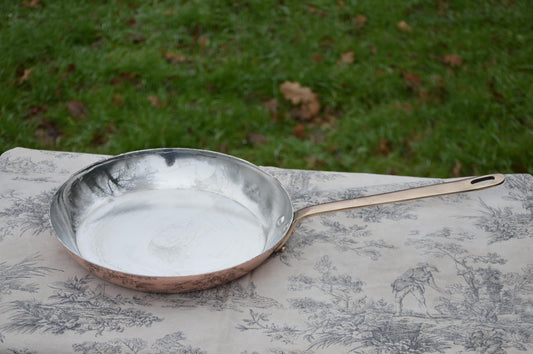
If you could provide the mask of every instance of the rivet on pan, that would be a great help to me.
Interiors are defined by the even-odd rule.
[[[277,220],[276,225],[279,226],[283,225],[285,221],[285,216],[282,216]]]

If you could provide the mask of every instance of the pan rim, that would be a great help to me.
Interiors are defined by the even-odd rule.
[[[148,281],[156,278],[170,280],[174,279],[186,281],[200,276],[204,276],[208,277],[227,272],[233,269],[244,267],[249,263],[253,263],[259,258],[266,258],[276,250],[283,241],[287,233],[294,221],[294,207],[289,194],[285,188],[278,179],[257,165],[239,157],[215,151],[203,149],[185,148],[151,148],[131,151],[115,155],[103,155],[105,157],[86,166],[69,175],[69,176],[57,189],[54,193],[49,204],[48,212],[49,222],[52,228],[55,237],[60,243],[75,259],[79,263],[85,268],[89,265],[93,265],[107,271]],[[137,155],[143,155],[160,154],[167,152],[179,152],[189,154],[192,156],[199,155],[222,158],[245,165],[248,168],[265,177],[276,186],[277,190],[282,191],[287,201],[290,212],[289,219],[284,222],[284,229],[280,231],[281,237],[277,240],[275,244],[243,262],[238,263],[232,266],[212,271],[192,274],[178,275],[155,275],[140,274],[112,268],[89,260],[80,254],[79,250],[71,248],[60,236],[55,220],[53,210],[60,202],[59,200],[61,195],[72,182],[90,172],[97,167],[125,159]],[[83,264],[79,261],[81,261],[87,264]]]

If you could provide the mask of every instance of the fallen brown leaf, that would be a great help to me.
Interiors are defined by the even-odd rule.
[[[437,14],[442,16],[446,14],[449,8],[449,4],[448,3],[446,0],[439,0],[436,2],[437,10]]]
[[[198,42],[199,44],[202,48],[206,48],[209,44],[209,39],[207,37],[203,36],[201,37],[200,38]]]
[[[334,37],[327,35],[325,35],[321,37],[319,41],[319,46],[324,49],[334,49],[336,45],[336,40]]]
[[[286,99],[290,100],[293,105],[295,105],[313,100],[315,95],[309,87],[302,87],[298,82],[294,82],[284,81],[279,87],[285,98]]]
[[[154,95],[148,95],[147,98],[150,102],[153,107],[158,107],[160,108],[164,106],[164,104],[160,99],[160,98]]]
[[[169,52],[164,53],[165,60],[170,64],[179,64],[184,62],[187,60],[186,57],[180,54]]]
[[[90,145],[94,147],[104,146],[105,145],[109,142],[111,135],[115,133],[116,131],[116,126],[114,121],[111,121],[107,126],[105,129],[100,129],[93,132],[91,142],[90,140]]]
[[[462,57],[456,54],[446,54],[443,58],[443,62],[448,65],[452,67],[459,67],[461,66],[463,62]]]
[[[264,101],[264,106],[267,111],[270,115],[272,123],[273,122],[275,122],[277,120],[278,116],[278,111],[279,103],[277,99],[272,99],[265,102]]]
[[[67,66],[66,71],[60,74],[57,86],[55,90],[55,96],[59,99],[61,99],[64,80],[70,76],[70,75],[76,71],[76,67],[74,63],[69,63]]]
[[[378,155],[379,154],[386,155],[390,154],[391,150],[390,142],[386,139],[384,138],[380,138],[379,143],[377,150]]]
[[[324,127],[329,126],[335,123],[336,119],[336,117],[335,116],[331,114],[327,114],[319,120],[318,124]]]
[[[452,175],[455,177],[461,177],[462,175],[461,171],[463,166],[462,163],[458,161],[454,166],[452,169]]]
[[[319,169],[323,168],[326,164],[326,162],[324,160],[320,159],[313,155],[309,155],[305,157],[306,165],[307,165],[306,168],[311,169]]]
[[[19,85],[21,85],[25,82],[28,81],[34,70],[34,68],[27,68],[29,69],[24,69],[24,70],[21,76],[17,79]]]
[[[320,103],[317,94],[312,91],[309,87],[303,87],[297,82],[292,82],[286,81],[280,85],[280,90],[286,99],[290,101],[294,106],[298,106],[299,108],[294,114],[295,117],[303,120],[309,120],[318,114],[320,110]]]
[[[338,64],[343,65],[350,64],[354,62],[355,58],[354,52],[353,50],[341,54],[340,61],[339,59]]]
[[[139,26],[135,18],[132,16],[133,17],[129,17],[125,22],[130,28],[137,29]]]
[[[99,38],[90,44],[90,48],[93,49],[97,49],[101,48],[104,44],[105,43],[105,39],[103,38]]]
[[[39,123],[38,128],[34,133],[35,138],[44,146],[52,146],[50,147],[56,146],[57,141],[60,136],[64,135],[60,128],[56,123],[46,119],[39,119]]]
[[[111,101],[114,106],[119,107],[123,106],[125,104],[125,100],[123,96],[121,94],[117,93],[118,94],[114,94],[111,98]]]
[[[412,28],[404,21],[399,21],[396,26],[400,31],[408,33],[412,32]]]
[[[77,100],[72,100],[67,103],[67,107],[70,114],[73,118],[78,119],[84,119],[87,115],[89,111],[87,106],[86,105],[86,104],[81,101]]]
[[[398,110],[408,113],[412,112],[413,108],[411,104],[409,103],[403,103],[403,104],[396,102],[398,103],[394,103],[393,107]]]
[[[125,82],[133,82],[136,78],[138,73],[134,72],[124,72],[110,79],[111,84],[116,86],[121,84]]]
[[[432,84],[427,93],[423,90],[420,91],[419,96],[422,102],[431,102],[440,104],[444,103],[449,96],[449,92],[446,85],[444,78],[439,75],[432,75],[430,78]]]
[[[255,133],[251,133],[251,132],[246,134],[246,141],[247,141],[253,145],[255,147],[257,147],[265,144],[268,142],[268,138],[261,134]]]
[[[294,126],[292,134],[293,135],[300,139],[305,139],[306,135],[306,126],[303,124],[299,124],[295,126]]]
[[[66,71],[61,74],[59,78],[62,79],[64,79],[68,77],[77,70],[75,64],[71,63],[70,62],[67,66],[67,67]]]
[[[505,98],[503,94],[498,90],[496,86],[496,82],[494,77],[491,77],[491,78],[487,85],[488,85],[489,92],[491,93],[493,97],[496,102],[502,102],[504,99]]]
[[[277,99],[272,99],[265,102],[264,103],[265,108],[266,108],[269,113],[276,113],[279,105],[279,103]]]
[[[171,8],[171,9],[165,11],[164,14],[165,16],[169,16],[174,15],[176,11],[175,12],[175,8]]]
[[[415,92],[419,92],[420,88],[422,85],[422,81],[419,75],[412,73],[408,73],[404,74],[403,79],[406,84],[408,89],[413,91]]]
[[[22,6],[26,7],[33,8],[41,7],[42,5],[41,1],[39,0],[35,0],[27,1],[29,0],[25,0],[22,2]]]
[[[353,21],[354,21],[357,26],[357,27],[362,28],[366,25],[367,21],[367,17],[366,16],[361,14],[357,14]]]
[[[63,80],[59,80],[58,84],[54,92],[57,99],[61,99],[62,93],[63,84]]]
[[[320,110],[320,104],[317,100],[313,100],[301,105],[300,108],[295,111],[293,115],[296,118],[307,121],[318,115],[318,114]]]
[[[420,101],[420,102],[427,103],[437,103],[437,102],[435,98],[432,94],[432,93],[426,90],[422,90],[418,91],[418,97]]]
[[[133,43],[134,44],[139,44],[145,41],[146,39],[146,38],[143,34],[139,33],[129,33],[131,34],[127,34],[123,37],[127,40]]]
[[[322,54],[318,53],[316,53],[312,55],[312,59],[313,61],[318,63],[323,62],[324,58]]]
[[[323,16],[327,16],[327,12],[326,11],[315,6],[311,5],[308,4],[307,7],[309,12],[315,14],[317,14]]]
[[[48,106],[46,105],[38,105],[29,107],[26,113],[26,117],[29,118],[35,118],[40,119],[41,115],[47,112],[48,108]]]
[[[218,144],[217,151],[223,153],[227,153],[229,147],[227,142],[223,143],[219,145]]]

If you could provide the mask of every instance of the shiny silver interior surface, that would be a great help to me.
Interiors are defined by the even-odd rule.
[[[92,210],[122,196],[139,191],[184,189],[214,193],[233,200],[242,205],[257,217],[266,237],[265,247],[264,251],[271,249],[283,238],[293,220],[293,210],[288,194],[277,180],[249,162],[227,155],[209,151],[189,149],[154,149],[138,151],[116,156],[94,164],[76,173],[62,185],[53,197],[50,210],[51,222],[58,238],[66,248],[76,255],[81,256],[77,244],[77,231]]]

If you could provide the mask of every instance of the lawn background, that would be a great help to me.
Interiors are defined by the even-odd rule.
[[[111,154],[156,147],[188,147],[220,151],[244,158],[256,164],[294,168],[442,177],[493,173],[533,173],[533,9],[529,0],[473,1],[256,1],[96,1],[11,0],[0,3],[0,153],[16,146],[44,149]],[[308,115],[302,113],[306,103],[293,103],[279,86],[287,82],[299,85],[321,108]]]

